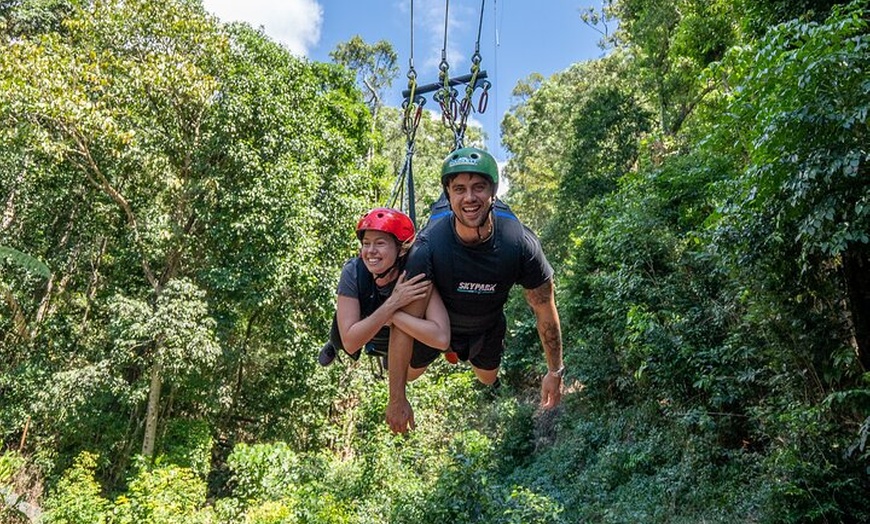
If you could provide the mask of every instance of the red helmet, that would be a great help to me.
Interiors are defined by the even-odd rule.
[[[413,242],[415,235],[415,227],[409,216],[395,209],[380,207],[382,208],[374,208],[362,216],[357,225],[356,231],[359,239],[361,240],[365,231],[370,230],[380,231],[391,234],[396,238],[399,243]]]

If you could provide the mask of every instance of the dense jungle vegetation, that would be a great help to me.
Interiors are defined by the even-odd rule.
[[[196,0],[0,0],[0,491],[5,499],[0,521],[58,523],[870,523],[870,179],[868,3],[825,0],[611,0],[576,21],[600,29],[608,53],[547,78],[534,74],[514,88],[515,105],[502,121],[501,138],[509,151],[507,203],[540,235],[554,267],[568,373],[562,407],[539,413],[537,395],[544,364],[533,317],[519,294],[510,305],[508,346],[497,395],[477,385],[467,367],[439,362],[408,390],[419,428],[407,437],[392,436],[383,421],[387,389],[370,359],[320,369],[315,358],[329,327],[341,262],[355,254],[354,224],[363,210],[384,201],[404,157],[400,112],[376,95],[398,75],[394,57],[384,65],[364,58],[390,57],[391,46],[350,42],[329,65],[296,58],[251,26],[218,24]],[[452,138],[436,118],[422,121],[415,164],[421,210],[437,193],[436,172]]]

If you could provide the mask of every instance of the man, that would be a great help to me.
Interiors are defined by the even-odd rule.
[[[553,270],[542,252],[539,239],[504,206],[496,202],[499,167],[492,156],[478,148],[462,148],[451,153],[443,162],[441,179],[451,212],[443,218],[433,218],[420,235],[410,254],[406,269],[409,278],[423,272],[432,280],[447,308],[451,330],[450,350],[471,364],[478,379],[485,384],[495,384],[503,352],[506,327],[504,308],[511,287],[518,283],[524,288],[525,298],[535,313],[538,331],[546,357],[548,371],[542,379],[541,402],[543,408],[548,409],[560,404],[562,379],[564,373],[560,325],[554,297]],[[404,433],[414,428],[413,411],[406,397],[406,383],[420,376],[441,352],[418,345],[412,350],[412,339],[399,329],[391,332],[389,356],[389,401],[386,413],[387,422],[394,433]],[[426,299],[408,305],[407,312],[420,316],[426,307]]]

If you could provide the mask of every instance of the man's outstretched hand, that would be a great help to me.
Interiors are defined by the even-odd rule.
[[[562,378],[552,373],[546,373],[542,379],[541,394],[541,407],[544,409],[552,409],[560,404],[562,395],[561,391],[562,383]]]
[[[386,421],[391,430],[394,434],[403,434],[410,430],[415,430],[415,424],[413,412],[410,404],[405,397],[400,399],[391,399],[388,404],[386,412]]]

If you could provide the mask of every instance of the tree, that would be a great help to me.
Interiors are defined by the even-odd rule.
[[[822,22],[831,12],[832,6],[849,3],[848,0],[767,0],[763,1],[753,0],[735,0],[735,5],[738,13],[742,13],[740,25],[747,34],[753,37],[761,37],[770,29],[781,23],[800,18],[809,21]]]
[[[25,353],[7,338],[2,349],[11,366],[3,369],[5,415],[16,419],[36,410],[45,422],[33,439],[87,440],[110,451],[116,479],[122,478],[132,439],[140,437],[145,455],[153,453],[162,417],[212,418],[233,429],[242,411],[252,418],[285,401],[305,402],[309,362],[304,352],[287,350],[312,345],[325,331],[337,267],[331,267],[337,253],[349,253],[353,239],[346,234],[374,191],[364,164],[371,120],[349,78],[334,67],[300,61],[248,26],[221,27],[195,2],[111,2],[77,10],[60,25],[65,29],[3,42],[0,60],[0,155],[16,160],[0,167],[6,204],[2,242],[44,257],[56,270],[37,302],[42,334]],[[284,431],[303,424],[289,415],[250,431]],[[58,405],[66,406],[65,417],[56,416]],[[100,430],[84,431],[89,424],[101,424]]]
[[[365,90],[366,94],[366,103],[376,119],[379,108],[384,105],[382,98],[384,89],[389,88],[398,74],[397,55],[391,44],[386,39],[370,45],[364,42],[360,35],[356,35],[348,41],[339,43],[329,56],[337,63],[346,67],[355,74],[358,81]]]
[[[725,222],[739,224],[750,244],[739,243],[749,252],[756,249],[751,243],[762,230],[773,242],[799,254],[803,274],[823,272],[832,259],[841,267],[856,348],[865,369],[870,369],[870,285],[866,276],[870,261],[870,207],[866,206],[870,193],[867,177],[868,162],[867,139],[868,86],[865,79],[870,56],[867,51],[867,10],[856,1],[845,8],[835,8],[832,17],[824,23],[789,22],[771,30],[762,40],[758,49],[736,48],[717,72],[725,73],[727,95],[724,115],[731,116],[716,126],[716,138],[710,147],[725,143],[738,144],[734,160],[744,171],[735,183],[740,192],[734,199],[743,203],[727,207]],[[778,82],[767,81],[773,74]]]
[[[712,85],[701,83],[699,74],[709,63],[719,60],[736,39],[735,6],[728,0],[715,1],[687,0],[672,2],[657,0],[607,0],[601,13],[592,19],[618,20],[618,29],[608,43],[625,48],[633,58],[633,77],[657,114],[659,133],[666,136],[675,135],[700,101],[711,91]]]
[[[88,4],[91,0],[0,0],[0,39],[7,37],[17,38],[50,32],[62,31],[62,20],[69,15],[76,7]]]
[[[600,60],[576,64],[546,80],[533,74],[527,81],[519,82],[513,91],[518,100],[512,111],[505,115],[501,125],[504,146],[513,153],[505,168],[505,175],[510,181],[511,190],[506,198],[529,226],[542,232],[549,221],[556,218],[560,211],[557,194],[564,177],[573,169],[580,177],[581,167],[572,168],[577,141],[584,138],[577,133],[577,126],[587,118],[585,112],[600,85],[609,85],[621,92],[632,93],[635,89],[626,78],[629,70],[626,56],[618,51]],[[588,140],[587,151],[594,148],[595,140]]]
[[[566,169],[561,178],[556,199],[559,211],[551,220],[546,236],[551,245],[568,248],[572,243],[559,240],[574,238],[572,234],[583,221],[585,207],[594,201],[616,191],[620,180],[635,169],[640,153],[641,140],[651,129],[651,117],[640,105],[631,93],[621,91],[614,87],[599,87],[591,90],[586,101],[580,107],[573,125],[575,140],[566,163]],[[555,251],[551,255],[556,262],[564,258],[565,252]]]
[[[7,259],[30,274],[47,279],[51,277],[51,271],[42,261],[15,249],[10,247],[0,245],[0,258]],[[28,340],[33,336],[33,332],[28,328],[28,324],[22,307],[16,298],[11,288],[1,279],[0,284],[7,305],[11,311],[16,334],[21,340]],[[4,275],[0,270],[0,278]]]

